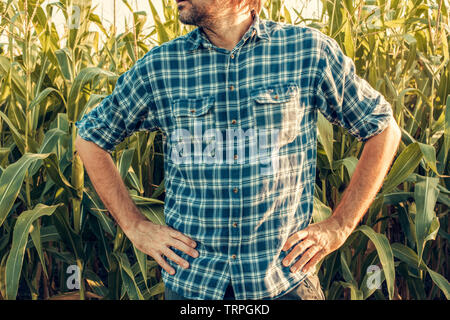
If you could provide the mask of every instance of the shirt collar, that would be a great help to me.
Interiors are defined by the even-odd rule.
[[[260,39],[265,39],[269,40],[270,37],[267,31],[267,27],[264,21],[259,16],[256,12],[253,16],[253,22],[247,31],[243,36],[242,39],[245,40],[250,37],[255,36]],[[201,43],[207,46],[211,46],[211,43],[204,32],[202,31],[201,27],[198,27],[186,35],[187,39],[187,50],[194,50],[198,48]]]

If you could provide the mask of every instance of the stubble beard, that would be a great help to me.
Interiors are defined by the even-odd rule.
[[[198,27],[210,25],[209,24],[210,18],[206,12],[200,8],[197,7],[192,5],[192,2],[189,8],[183,8],[185,7],[179,9],[179,21],[187,25],[200,26]]]

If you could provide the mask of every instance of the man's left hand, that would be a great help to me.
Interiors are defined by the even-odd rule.
[[[287,267],[300,255],[304,253],[300,259],[290,268],[291,272],[298,272],[301,268],[303,273],[307,273],[313,269],[320,260],[343,245],[349,235],[343,229],[335,218],[332,216],[322,221],[310,225],[304,229],[295,233],[289,237],[284,246],[282,251],[286,251],[295,245],[295,246],[287,256],[283,260],[283,265]]]

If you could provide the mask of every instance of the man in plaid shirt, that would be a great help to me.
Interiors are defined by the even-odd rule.
[[[344,55],[335,41],[314,29],[259,19],[261,0],[187,0],[178,2],[180,22],[198,27],[190,33],[153,48],[130,69],[119,78],[113,93],[76,124],[79,129],[76,147],[98,194],[125,233],[137,248],[151,256],[162,267],[167,299],[325,299],[315,272],[316,263],[343,244],[370,205],[379,189],[396,152],[401,134],[386,100],[365,81],[356,75],[353,61]],[[144,219],[134,204],[109,154],[117,144],[138,130],[159,130],[164,133],[164,160],[166,194],[164,211],[167,226],[156,225]],[[331,122],[341,126],[365,145],[361,157],[339,204],[330,217],[318,223],[311,224],[316,166],[317,121],[319,111]]]

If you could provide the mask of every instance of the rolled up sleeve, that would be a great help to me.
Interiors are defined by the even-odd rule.
[[[145,70],[145,66],[143,61],[139,59],[133,67],[119,77],[112,93],[103,99],[99,105],[83,116],[81,120],[75,122],[75,126],[79,129],[77,134],[84,139],[93,142],[103,149],[110,153],[115,149],[116,145],[123,141],[126,137],[131,136],[134,132],[144,130],[152,131],[158,128],[155,109],[152,92]]]
[[[321,55],[319,61],[319,69],[322,72],[316,85],[315,103],[320,112],[331,122],[347,129],[349,133],[355,137],[360,141],[366,141],[371,137],[380,133],[388,126],[390,121],[393,116],[391,105],[386,101],[382,94],[377,91],[365,80],[360,77],[356,74],[354,62],[344,54],[336,41],[330,37],[324,36],[321,48]]]

